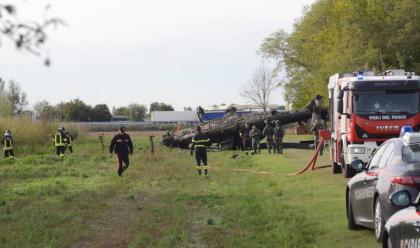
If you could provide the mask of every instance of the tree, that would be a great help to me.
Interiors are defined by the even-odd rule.
[[[50,105],[46,100],[42,100],[44,101],[40,101],[36,103],[35,102],[33,109],[36,116],[39,117],[41,116],[45,108]]]
[[[10,80],[7,94],[8,96],[8,100],[10,104],[12,114],[17,115],[21,114],[22,112],[28,104],[27,97],[26,93],[22,91],[18,83],[12,80]]]
[[[92,107],[84,103],[81,99],[75,99],[71,101],[66,103],[61,103],[57,105],[58,108],[62,115],[63,120],[70,121],[74,121],[83,122],[90,121],[92,120],[91,116],[92,112]]]
[[[142,105],[134,103],[135,104],[132,104],[128,105],[127,110],[128,108],[130,119],[133,121],[143,121],[147,112],[147,107],[144,105]]]
[[[134,103],[125,107],[113,108],[113,114],[119,115],[123,115],[127,116],[133,121],[143,121],[146,115],[147,111],[147,107],[144,105]]]
[[[112,117],[111,113],[107,105],[105,104],[98,104],[94,106],[92,110],[92,121],[100,122],[104,122],[111,121]]]
[[[240,95],[256,104],[262,108],[264,112],[267,112],[267,108],[270,102],[270,98],[272,93],[277,87],[277,83],[272,70],[267,67],[261,64],[260,67],[256,69],[252,78],[244,88],[240,91]]]
[[[59,109],[55,106],[50,105],[46,100],[38,102],[34,105],[34,111],[36,115],[37,119],[43,120],[46,121],[61,121],[61,113]]]
[[[56,26],[66,25],[63,20],[56,18],[47,18],[47,11],[52,6],[48,5],[45,9],[45,18],[42,22],[28,21],[23,22],[17,15],[17,9],[15,5],[11,4],[0,4],[0,38],[7,38],[13,42],[18,50],[22,51],[26,51],[37,56],[46,56],[43,52],[42,48],[45,44],[48,38],[46,30],[51,26],[58,27]],[[45,57],[44,64],[48,66],[50,65],[50,61],[48,57]]]
[[[129,116],[129,111],[127,107],[121,107],[115,108],[114,106],[113,110],[113,114],[116,115],[125,115]]]
[[[1,77],[0,79],[0,115],[3,116],[10,116],[12,112],[10,101],[9,103],[8,93],[5,88],[6,86],[6,82]]]
[[[149,107],[150,112],[157,111],[174,111],[174,109],[171,105],[163,103],[156,102],[152,102],[154,103],[151,103],[150,108]]]
[[[327,82],[330,75],[341,72],[352,72],[358,70],[374,70],[378,72],[395,68],[401,68],[411,71],[420,72],[420,48],[419,44],[420,36],[420,18],[418,18],[418,0],[403,0],[399,1],[387,0],[360,0],[348,1],[344,0],[328,1],[318,0],[305,10],[302,18],[296,21],[293,32],[287,33],[281,30],[267,37],[260,46],[259,52],[264,58],[273,59],[278,62],[277,71],[281,69],[285,70],[287,77],[287,81],[284,85],[286,101],[293,104],[293,108],[301,108],[318,93],[327,97]]]

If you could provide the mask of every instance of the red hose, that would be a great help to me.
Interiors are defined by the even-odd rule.
[[[288,176],[299,175],[303,173],[309,169],[314,170],[318,169],[331,167],[331,165],[327,165],[318,167],[315,167],[317,159],[323,144],[324,144],[324,139],[321,137],[320,141],[313,156],[310,161],[304,168],[297,172],[288,174]]]

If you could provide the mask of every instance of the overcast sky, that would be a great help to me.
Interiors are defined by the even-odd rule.
[[[255,52],[264,37],[280,29],[291,31],[296,18],[300,18],[304,5],[312,4],[313,0],[120,0],[21,0],[17,3],[21,19],[43,19],[43,8],[51,2],[52,8],[48,15],[62,17],[70,26],[51,31],[50,39],[47,46],[52,60],[52,66],[48,68],[42,65],[42,60],[32,55],[18,53],[8,41],[3,41],[0,51],[0,76],[6,79],[15,79],[29,96],[31,105],[40,100],[46,100],[53,104],[63,101],[79,98],[91,105],[105,103],[111,106],[121,106],[136,102],[148,105],[155,100],[171,104],[180,111],[184,106],[210,105],[224,103],[243,103],[247,102],[239,95],[239,91],[252,75],[254,70],[262,61]],[[283,103],[281,92],[276,92],[273,103]]]

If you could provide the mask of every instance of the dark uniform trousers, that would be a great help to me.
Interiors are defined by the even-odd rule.
[[[206,165],[207,167],[207,149],[204,147],[196,147],[195,150],[195,157],[197,165],[197,166],[201,166],[201,161],[205,167]]]
[[[129,153],[121,152],[117,152],[118,162],[118,173],[121,173],[129,167]],[[125,168],[123,168],[123,164],[125,164]]]
[[[14,153],[13,150],[5,150],[4,153],[4,157],[7,158],[11,157],[12,159],[14,157]]]
[[[277,152],[278,154],[282,154],[283,152],[283,148],[282,141],[283,143],[283,139],[282,137],[280,138],[276,138],[274,142],[275,143],[275,147],[274,149],[275,153]]]
[[[272,149],[273,149],[273,152],[276,153],[276,149],[275,144],[273,140],[274,139],[266,139],[267,147],[267,148],[270,154]]]
[[[252,145],[251,142],[251,138],[250,138],[246,137],[248,138],[243,138],[243,147],[244,151],[246,151],[250,150]]]
[[[14,158],[13,143],[12,139],[10,138],[4,138],[4,157],[7,158]]]
[[[65,152],[66,147],[64,146],[56,146],[56,154],[59,156],[63,156]]]

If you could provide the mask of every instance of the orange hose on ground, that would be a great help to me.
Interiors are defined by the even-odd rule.
[[[325,141],[321,138],[320,142],[319,142],[316,150],[315,153],[310,161],[304,168],[297,172],[288,174],[288,176],[298,175],[303,173],[309,169],[310,167],[313,170],[315,166],[318,155],[324,142]]]
[[[313,169],[314,170],[328,168],[332,167],[332,165],[322,165],[324,166],[319,166]]]

